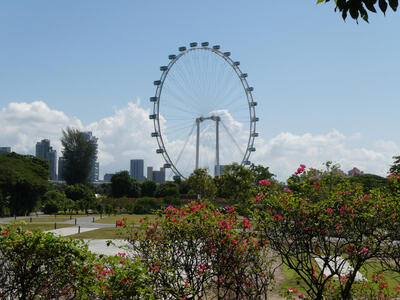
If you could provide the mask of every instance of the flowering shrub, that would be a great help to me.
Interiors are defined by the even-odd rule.
[[[180,209],[169,206],[163,211],[158,220],[151,224],[145,221],[140,222],[142,230],[135,230],[130,227],[126,228],[130,235],[131,247],[150,271],[149,275],[153,283],[153,291],[156,298],[191,299],[225,299],[229,297],[246,299],[253,298],[266,298],[268,289],[272,280],[271,261],[266,260],[268,254],[262,242],[256,238],[248,219],[239,219],[233,208],[227,206],[223,213],[205,204],[198,204],[194,202]]]
[[[329,295],[328,288],[330,284],[336,283],[337,299],[350,299],[355,290],[351,288],[355,282],[357,272],[368,263],[377,259],[381,259],[393,239],[390,235],[399,224],[393,222],[393,207],[396,201],[389,201],[391,197],[379,191],[375,191],[370,194],[363,193],[362,188],[353,185],[345,178],[334,172],[326,172],[323,177],[314,177],[322,173],[317,173],[313,170],[308,171],[302,166],[295,172],[303,176],[296,182],[292,182],[291,190],[286,189],[283,191],[269,190],[268,186],[260,185],[258,196],[255,200],[254,215],[258,222],[258,229],[269,242],[271,248],[279,253],[284,264],[297,273],[304,283],[304,288],[311,299],[322,299]],[[342,271],[345,261],[354,268],[344,275]],[[319,268],[316,262],[317,258],[321,263]],[[388,223],[394,229],[389,231]],[[290,293],[292,298],[297,293]]]
[[[149,287],[147,272],[137,261],[129,260],[123,255],[115,257],[100,256],[90,253],[82,241],[57,237],[49,233],[29,232],[21,230],[12,231],[7,228],[0,228],[0,299],[116,299],[141,299],[152,298]]]

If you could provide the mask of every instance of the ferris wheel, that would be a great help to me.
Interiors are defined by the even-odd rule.
[[[256,125],[259,119],[256,115],[255,109],[257,102],[253,100],[253,87],[249,86],[247,79],[248,75],[239,69],[240,62],[232,60],[230,52],[222,52],[219,45],[209,46],[208,41],[200,44],[194,42],[188,47],[179,47],[179,53],[168,55],[169,63],[160,67],[161,75],[160,79],[153,82],[156,88],[155,96],[149,98],[153,106],[153,111],[149,117],[154,123],[154,131],[150,135],[156,139],[158,147],[155,152],[162,155],[165,161],[164,168],[171,170],[169,175],[175,178],[185,178],[196,168],[207,168],[216,175],[220,175],[224,165],[236,162],[243,165],[250,165],[250,154],[255,151],[254,141],[257,136]]]

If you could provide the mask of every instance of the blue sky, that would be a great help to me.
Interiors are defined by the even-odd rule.
[[[159,66],[168,63],[168,54],[177,53],[177,48],[195,41],[221,45],[223,50],[231,51],[234,59],[240,60],[242,69],[249,74],[248,82],[255,88],[254,95],[258,102],[257,113],[260,117],[259,130],[262,143],[271,147],[256,156],[259,162],[270,166],[281,177],[286,176],[289,169],[296,169],[297,163],[317,164],[326,159],[338,160],[347,168],[352,167],[350,160],[354,155],[332,157],[305,155],[303,150],[291,151],[272,149],[276,139],[286,133],[300,138],[308,134],[312,136],[310,142],[321,152],[331,144],[318,144],[318,139],[328,139],[329,134],[338,133],[345,146],[345,153],[362,150],[375,152],[372,156],[366,155],[353,163],[366,171],[382,174],[391,162],[391,156],[400,154],[400,139],[397,125],[400,106],[398,99],[400,42],[398,38],[399,16],[390,11],[385,18],[382,14],[370,14],[370,24],[360,21],[358,25],[349,18],[345,23],[334,10],[333,4],[316,5],[312,0],[302,1],[262,0],[246,1],[47,1],[0,1],[0,109],[4,114],[8,113],[10,103],[32,103],[40,100],[51,110],[61,112],[67,116],[66,123],[87,129],[98,128],[98,123],[127,108],[129,102],[135,103],[140,98],[140,109],[150,110],[148,98],[154,94],[153,81],[159,78]],[[10,145],[21,152],[32,152],[34,147],[22,146],[24,138],[16,139],[0,132],[0,145]],[[103,172],[123,169],[123,164],[105,162]],[[381,155],[372,168],[368,162]],[[38,129],[36,139],[47,136]],[[131,143],[132,155],[141,155],[134,152],[136,143]],[[285,160],[291,163],[283,163],[281,172],[279,162]],[[34,139],[35,131],[28,135]]]

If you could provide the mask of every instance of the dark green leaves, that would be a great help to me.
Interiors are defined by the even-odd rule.
[[[342,18],[345,20],[348,14],[355,20],[357,21],[360,16],[364,21],[368,22],[368,11],[375,13],[377,12],[376,6],[377,2],[380,10],[385,14],[389,5],[393,11],[397,11],[398,5],[398,0],[336,0],[335,2],[336,4],[335,11],[338,10],[342,13]],[[328,0],[317,0],[317,4],[331,2]]]

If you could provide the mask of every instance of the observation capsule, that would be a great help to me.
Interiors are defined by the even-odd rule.
[[[196,42],[192,42],[191,44],[190,42],[190,47],[197,47],[198,43]]]
[[[224,52],[224,55],[228,57],[231,55],[231,52]]]
[[[241,62],[238,61],[234,62],[235,67],[236,66],[239,66],[241,64],[239,63]]]
[[[256,148],[255,147],[251,147],[247,149],[251,152],[255,152],[256,150]]]
[[[259,133],[254,132],[253,134],[252,132],[252,137],[258,137],[259,135]]]
[[[212,48],[215,50],[219,50],[220,49],[220,45],[214,45]]]
[[[251,163],[251,162],[247,160],[248,161],[244,161],[244,165],[250,165]]]
[[[202,42],[201,45],[202,47],[206,47],[209,46],[209,42]]]
[[[182,51],[181,52],[186,50],[186,47],[183,46],[178,48],[180,50],[178,51]]]
[[[156,154],[157,153],[159,154],[164,153],[164,149],[160,148],[156,150]]]
[[[172,54],[167,57],[171,60],[172,60],[176,58],[176,55]]]
[[[174,178],[173,179],[174,181],[182,179],[179,177],[181,176],[176,175],[172,177]]]
[[[258,122],[259,120],[259,118],[257,117],[253,117],[252,120],[254,122]]]
[[[249,103],[251,104],[250,105],[254,107],[257,106],[258,103],[254,101],[253,101]]]
[[[157,102],[158,98],[156,97],[150,97],[150,102]]]
[[[151,114],[150,116],[149,114],[149,119],[153,120],[157,118],[157,115],[155,114]]]
[[[248,87],[246,90],[246,91],[251,92],[255,89],[252,87]]]
[[[161,66],[160,69],[160,71],[165,71],[169,68],[166,66]]]
[[[152,132],[151,135],[153,137],[159,137],[160,136],[159,132]]]
[[[243,73],[239,76],[242,78],[247,78],[248,76],[248,74],[247,73]]]
[[[171,164],[167,163],[165,163],[163,167],[166,168],[171,168]]]
[[[153,82],[155,86],[158,86],[162,83],[160,82],[162,81],[158,80]]]

